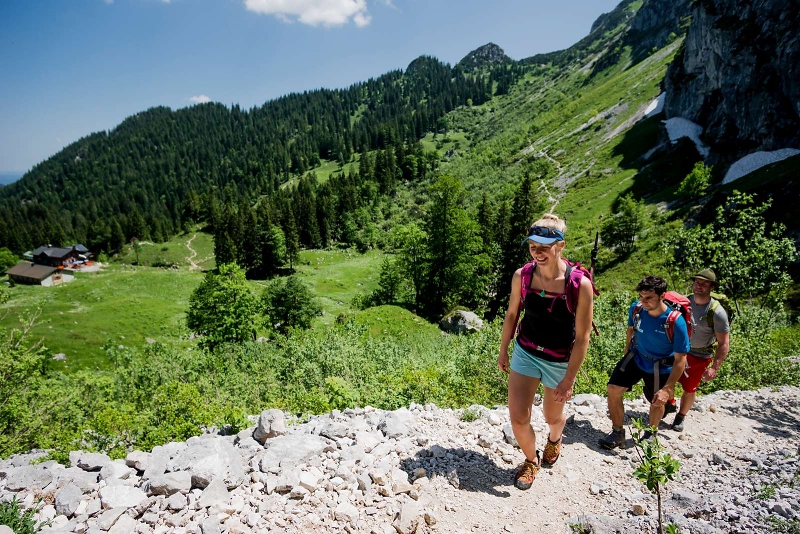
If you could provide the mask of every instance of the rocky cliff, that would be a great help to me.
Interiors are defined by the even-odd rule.
[[[690,21],[690,0],[647,0],[636,13],[625,36],[625,44],[632,46],[632,57],[635,62],[650,54],[653,49],[659,49],[681,36],[686,31]]]
[[[460,60],[456,67],[468,72],[486,67],[507,63],[512,61],[505,53],[503,49],[494,43],[489,43],[472,51]]]
[[[796,0],[699,0],[693,3],[692,20],[683,48],[669,68],[665,81],[666,98],[665,109],[668,118],[681,117],[694,121],[704,128],[704,139],[712,148],[714,158],[732,159],[755,150],[774,150],[800,145],[800,5]]]

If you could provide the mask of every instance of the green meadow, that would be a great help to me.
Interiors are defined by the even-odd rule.
[[[121,253],[114,256],[111,261],[118,264],[149,266],[173,268],[188,268],[192,262],[201,270],[210,270],[216,267],[213,249],[213,238],[211,234],[198,231],[194,231],[175,236],[167,242],[162,243],[140,242],[138,255],[133,245],[126,245]]]
[[[327,182],[333,174],[342,174],[358,171],[358,160],[360,155],[356,154],[351,161],[341,167],[337,161],[322,159],[320,165],[312,169],[300,176],[293,176],[286,182],[281,184],[281,188],[286,188],[296,186],[299,182],[301,177],[309,173],[313,173],[320,184]]]
[[[165,244],[142,244],[139,254],[140,265],[131,265],[136,261],[135,253],[130,246],[95,273],[77,273],[75,281],[52,287],[17,285],[9,288],[10,301],[0,309],[4,317],[0,325],[10,328],[19,324],[19,316],[28,316],[41,311],[32,334],[43,338],[49,354],[66,354],[66,362],[52,361],[54,367],[69,370],[84,368],[107,368],[109,363],[104,350],[105,345],[141,348],[150,340],[176,342],[181,346],[191,346],[185,320],[191,294],[205,276],[201,270],[189,270],[187,240],[192,239],[191,246],[198,253],[194,261],[205,269],[214,269],[213,242],[209,234],[198,232],[177,236]],[[296,267],[296,274],[312,290],[322,304],[323,314],[314,321],[317,329],[334,323],[339,315],[352,315],[367,326],[369,333],[377,337],[405,334],[414,328],[437,333],[436,327],[401,307],[389,306],[362,311],[352,308],[351,301],[358,295],[367,295],[378,287],[378,276],[384,253],[374,250],[363,254],[350,250],[304,250]],[[253,293],[260,295],[270,280],[250,280]],[[171,267],[151,267],[168,263]]]
[[[9,289],[11,299],[4,307],[2,325],[8,327],[19,323],[18,316],[30,316],[40,310],[37,323],[32,332],[36,338],[44,337],[44,344],[52,355],[62,353],[66,355],[65,362],[53,361],[51,365],[68,370],[83,368],[106,368],[109,364],[103,348],[106,343],[116,346],[142,347],[150,339],[161,341],[168,339],[189,341],[184,319],[190,294],[202,280],[202,273],[194,271],[116,265],[112,264],[95,273],[77,273],[75,281],[52,287],[17,285]]]

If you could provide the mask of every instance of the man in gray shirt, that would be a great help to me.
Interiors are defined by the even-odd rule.
[[[689,298],[691,304],[694,326],[690,342],[692,347],[687,355],[686,368],[679,381],[684,391],[680,401],[680,407],[675,416],[672,428],[679,432],[684,430],[684,420],[696,398],[696,392],[701,381],[710,381],[714,379],[729,351],[730,335],[730,326],[726,311],[719,302],[711,297],[711,291],[718,286],[715,273],[710,269],[703,269],[694,276],[693,293]]]

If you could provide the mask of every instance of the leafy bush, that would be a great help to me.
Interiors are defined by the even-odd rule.
[[[628,253],[633,250],[637,234],[642,230],[645,217],[645,210],[643,202],[635,200],[632,195],[628,194],[620,200],[618,211],[603,222],[601,234],[605,246],[618,249],[621,253]]]
[[[647,427],[641,419],[634,419],[633,433],[635,448],[640,464],[634,471],[633,476],[642,482],[650,492],[656,495],[657,501],[657,508],[658,530],[659,534],[663,532],[662,492],[667,483],[677,478],[681,463],[665,450],[657,435],[656,427]],[[645,430],[651,432],[651,439],[645,439]]]
[[[756,389],[761,387],[788,384],[797,384],[800,380],[800,364],[789,359],[800,350],[800,339],[795,331],[793,336],[786,315],[782,312],[776,312],[753,305],[741,306],[737,319],[731,326],[731,340],[730,351],[715,380],[701,384],[701,391],[705,393],[721,390],[736,389]]]
[[[691,199],[700,197],[705,194],[711,182],[711,175],[713,167],[708,167],[701,161],[695,164],[693,169],[681,183],[677,193],[681,196],[687,199]]]
[[[19,258],[5,246],[0,249],[0,273],[1,273],[17,264]]]
[[[189,301],[190,306],[187,315],[187,324],[190,330],[203,336],[201,344],[206,347],[212,349],[224,343],[254,340],[259,327],[263,322],[257,299],[250,290],[246,280],[244,271],[235,264],[224,264],[219,267],[219,274],[207,273],[203,281],[192,294]]]
[[[10,331],[0,330],[0,455],[9,450],[26,450],[34,447],[35,439],[34,416],[28,408],[35,401],[37,391],[43,383],[48,357],[42,339],[34,342],[31,338],[31,331],[35,324],[38,316],[38,311],[32,317],[20,318],[20,326]]]
[[[291,328],[310,328],[312,320],[321,310],[321,306],[308,287],[295,275],[284,279],[278,279],[265,289],[261,298],[264,309],[272,324],[278,331],[285,333]]]
[[[461,414],[461,420],[465,422],[473,422],[477,420],[481,417],[480,411],[474,409],[466,408]]]
[[[10,527],[15,534],[34,534],[49,523],[45,522],[37,524],[34,518],[36,512],[35,508],[23,509],[22,505],[16,500],[16,495],[14,495],[11,501],[5,502],[0,502],[0,525],[4,525]]]
[[[757,206],[751,195],[735,192],[717,210],[715,219],[711,224],[682,230],[665,242],[664,251],[672,257],[671,264],[679,278],[687,278],[705,267],[713,269],[721,284],[721,290],[734,301],[738,310],[743,302],[758,299],[760,306],[775,309],[782,307],[791,280],[787,269],[798,255],[792,238],[784,236],[785,228],[782,224],[768,224],[764,214],[771,204],[771,199]]]

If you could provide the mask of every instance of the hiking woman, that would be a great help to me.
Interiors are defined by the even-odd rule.
[[[527,244],[533,263],[514,272],[509,305],[504,321],[498,364],[501,370],[509,374],[508,403],[513,433],[527,459],[516,472],[515,485],[521,489],[529,489],[541,466],[551,467],[560,456],[563,429],[566,421],[563,411],[566,402],[571,396],[578,371],[586,356],[592,323],[593,305],[593,287],[590,279],[580,267],[574,267],[562,258],[564,246],[565,222],[553,214],[545,214],[531,226],[523,244]],[[544,391],[543,414],[550,429],[540,464],[535,434],[531,426],[531,407],[540,382]],[[525,312],[519,325],[510,364],[508,350],[516,329],[520,312]],[[523,292],[523,283],[528,284]]]

